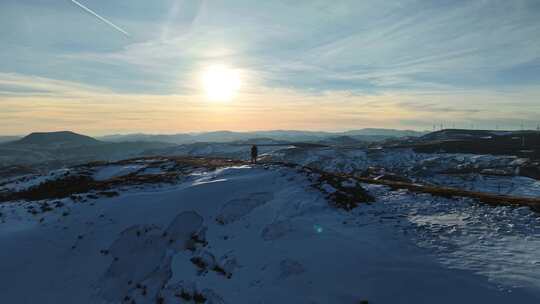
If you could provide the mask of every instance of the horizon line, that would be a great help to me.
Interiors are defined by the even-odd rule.
[[[540,130],[536,129],[484,129],[480,128],[476,129],[466,128],[445,128],[433,130],[423,129],[424,130],[414,129],[379,128],[368,127],[370,128],[347,129],[340,131],[316,130],[288,129],[266,129],[246,131],[228,130],[195,131],[189,131],[170,133],[155,133],[135,132],[117,133],[95,134],[70,130],[33,131],[23,134],[0,134],[0,137],[24,137],[36,133],[47,133],[70,132],[82,135],[93,137],[121,136],[136,135],[163,136],[186,135],[198,135],[208,133],[226,132],[233,133],[245,133],[245,134],[261,132],[294,132],[317,133],[337,134],[355,131],[368,130],[379,130],[411,132],[424,133],[428,133],[449,130],[485,131],[502,132],[529,131],[540,132]]]

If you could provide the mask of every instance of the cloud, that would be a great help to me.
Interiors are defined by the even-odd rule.
[[[435,103],[415,102],[401,102],[397,104],[403,108],[409,109],[413,111],[421,112],[434,113],[448,113],[469,114],[473,114],[482,112],[482,110],[475,108],[454,108]]]
[[[522,120],[534,127],[533,121],[540,115],[540,105],[532,106],[522,111],[511,102],[522,97],[521,92],[515,93],[494,94],[489,92],[468,92],[461,94],[440,94],[436,92],[417,94],[406,91],[397,91],[380,94],[352,94],[347,91],[330,91],[313,94],[291,89],[262,88],[258,92],[250,91],[242,92],[230,103],[211,103],[199,92],[188,94],[130,94],[92,86],[52,79],[14,74],[0,74],[0,85],[25,86],[26,94],[4,92],[0,102],[0,128],[4,134],[21,134],[39,130],[60,130],[69,129],[90,134],[142,132],[153,133],[169,133],[191,131],[204,131],[220,129],[241,130],[282,129],[341,130],[369,127],[420,129],[430,129],[433,123],[458,124],[466,126],[471,124],[490,126],[507,124],[507,128],[520,128],[519,124],[510,124]],[[445,104],[461,104],[459,109],[442,107]],[[536,100],[519,99],[524,103],[533,104]]]
[[[50,8],[39,1],[24,2],[8,0],[0,3],[0,27],[14,30],[1,32],[2,44],[0,51],[0,105],[13,113],[0,112],[8,122],[3,122],[2,131],[65,127],[72,125],[89,132],[122,131],[132,127],[141,130],[166,132],[170,130],[284,128],[346,129],[364,126],[430,128],[433,121],[481,121],[487,125],[497,121],[534,120],[539,113],[540,84],[536,75],[539,58],[540,7],[533,1],[452,1],[448,2],[388,1],[311,1],[295,3],[284,1],[235,1],[235,5],[225,1],[130,1],[126,3],[96,0],[94,5],[132,33],[132,40],[120,39],[106,27],[65,3],[53,3]],[[244,83],[238,99],[227,105],[209,105],[201,95],[197,75],[202,68],[215,63],[223,63],[241,69]],[[58,118],[58,127],[46,116]],[[72,123],[79,118],[83,124]]]
[[[65,79],[83,81],[120,90],[135,90],[151,92],[181,93],[192,89],[192,75],[203,66],[215,62],[224,62],[246,70],[256,82],[271,87],[292,88],[309,91],[344,90],[374,92],[383,92],[388,89],[456,89],[500,86],[501,75],[510,75],[504,72],[534,61],[540,52],[540,41],[535,38],[540,29],[538,18],[539,9],[531,2],[477,1],[442,3],[420,3],[413,1],[392,3],[346,1],[338,3],[305,2],[294,5],[281,2],[254,3],[249,1],[241,1],[234,5],[218,2],[188,1],[167,1],[158,5],[134,1],[126,8],[142,6],[151,11],[153,7],[161,8],[161,16],[152,23],[137,18],[124,20],[134,32],[145,32],[130,42],[114,42],[114,47],[108,50],[101,48],[100,37],[94,40],[96,47],[85,44],[86,49],[68,52],[64,48],[54,54],[59,68],[90,74],[84,79]],[[118,19],[121,10],[113,5],[98,1],[95,6],[103,6]],[[88,28],[75,28],[79,34],[88,32]],[[507,76],[508,83],[520,76]],[[154,35],[147,35],[148,28],[154,29]],[[112,44],[109,36],[104,44]],[[113,82],[100,79],[115,78]],[[53,72],[48,77],[59,77]]]

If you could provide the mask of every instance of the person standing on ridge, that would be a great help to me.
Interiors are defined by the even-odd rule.
[[[252,145],[251,150],[251,163],[256,163],[257,161],[258,153],[258,149],[256,145]]]

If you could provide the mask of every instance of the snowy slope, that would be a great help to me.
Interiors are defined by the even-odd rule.
[[[489,168],[509,168],[514,169],[527,160],[511,156],[504,156],[443,153],[439,154],[417,153],[410,149],[397,149],[375,150],[333,147],[323,148],[295,148],[279,150],[271,153],[267,156],[273,160],[286,161],[319,168],[326,171],[351,173],[351,172],[364,170],[372,166],[379,166],[391,171],[405,173],[413,171],[442,172],[459,169],[474,169],[478,171]]]
[[[500,176],[492,175],[470,174],[461,174],[449,175],[437,174],[429,178],[429,181],[434,184],[449,186],[462,189],[469,190],[495,193],[525,197],[540,197],[540,181],[530,178],[518,176]]]
[[[264,158],[268,160],[292,162],[330,172],[341,173],[361,173],[371,168],[401,174],[419,182],[454,187],[462,189],[520,196],[540,197],[540,182],[534,179],[515,175],[519,173],[519,167],[529,160],[513,156],[461,154],[442,153],[438,154],[416,153],[409,149],[392,149],[376,151],[371,150],[334,147],[324,148],[291,148],[270,152]]]
[[[530,162],[530,160],[514,156],[447,153],[416,153],[411,149],[389,149],[375,150],[363,148],[333,146],[323,147],[271,146],[259,146],[260,159],[266,161],[276,161],[294,163],[336,173],[361,173],[372,168],[382,171],[401,174],[419,182],[494,193],[536,197],[540,196],[540,183],[532,178],[518,177],[520,167]],[[184,145],[156,151],[163,155],[174,155],[216,157],[223,157],[248,160],[249,156],[249,145],[242,145],[227,143],[198,143],[194,144]]]
[[[378,200],[372,204],[361,204],[351,212],[337,209],[328,201],[326,193],[313,187],[317,174],[276,165],[250,167],[243,165],[217,169],[191,168],[178,182],[171,184],[140,184],[115,188],[119,196],[105,197],[92,194],[47,201],[52,208],[46,212],[28,212],[43,207],[43,202],[14,201],[0,204],[0,303],[134,303],[247,303],[359,303],[364,300],[374,303],[537,303],[540,299],[540,220],[527,209],[494,208],[478,205],[466,200],[451,200],[390,190],[380,186],[366,186]],[[117,180],[129,175],[164,174],[174,168],[168,161],[98,165],[88,170],[94,180]],[[325,183],[321,188],[330,193],[337,190]],[[347,181],[344,187],[352,187],[356,183]]]

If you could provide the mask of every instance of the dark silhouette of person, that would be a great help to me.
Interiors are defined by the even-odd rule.
[[[257,146],[256,145],[252,145],[251,150],[251,161],[252,163],[256,163],[257,162],[258,150]]]

